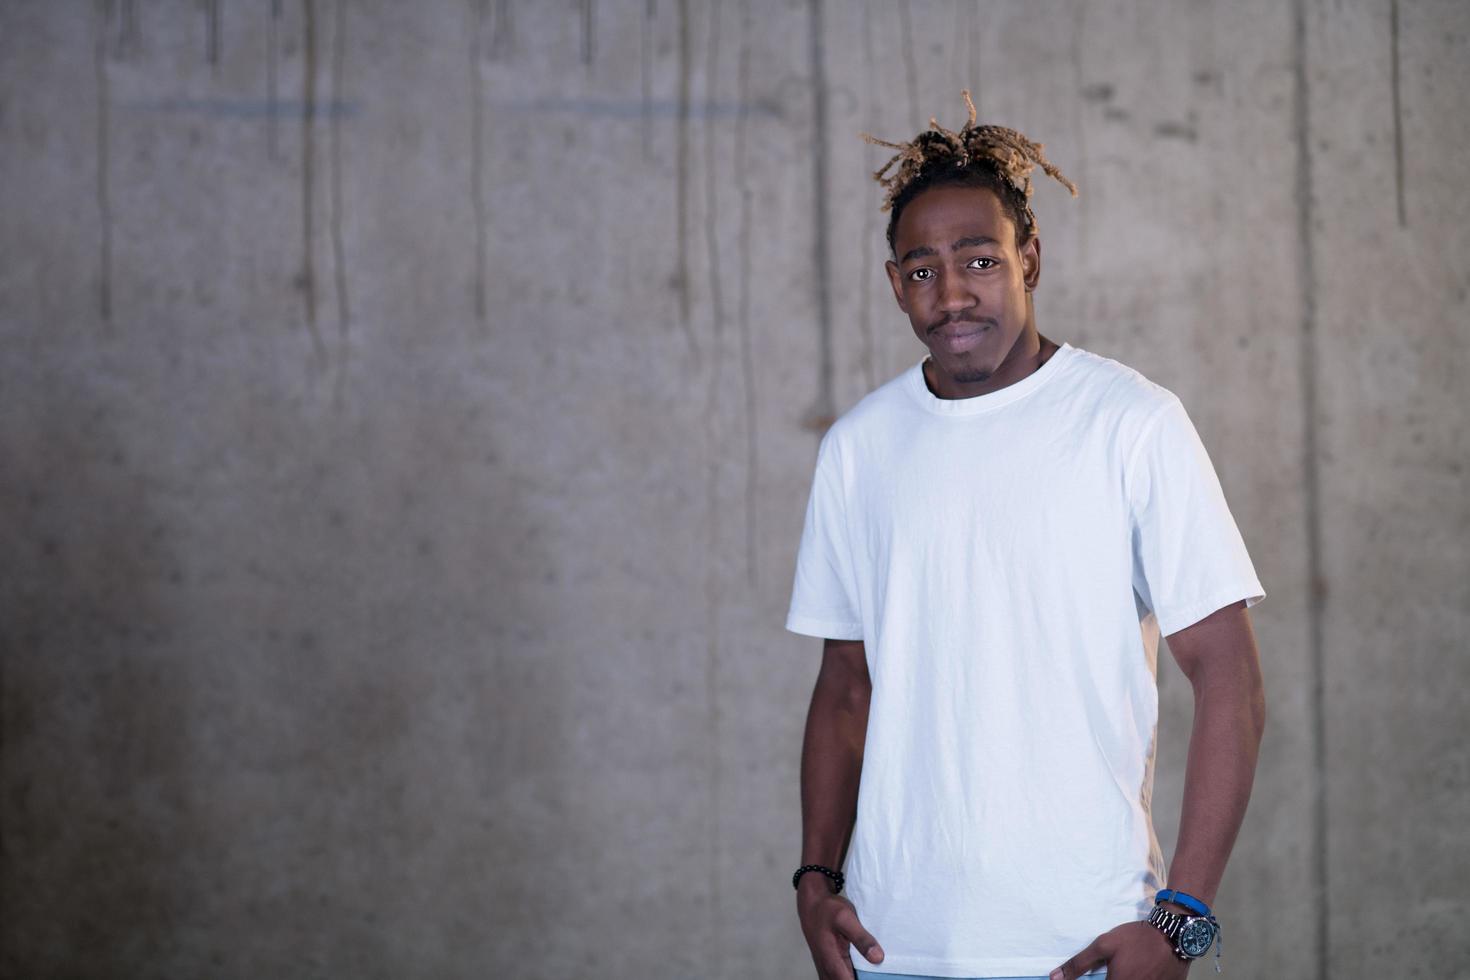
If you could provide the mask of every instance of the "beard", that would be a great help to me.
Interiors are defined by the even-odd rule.
[[[951,376],[955,382],[967,384],[984,382],[990,379],[995,372],[981,368],[965,368],[954,371]]]

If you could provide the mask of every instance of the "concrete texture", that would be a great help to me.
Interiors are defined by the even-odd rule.
[[[1120,359],[1181,394],[1210,450],[1270,598],[1253,612],[1269,689],[1269,727],[1252,805],[1219,901],[1233,977],[1467,976],[1470,844],[1470,507],[1465,377],[1470,373],[1469,6],[1453,0],[1023,3],[633,0],[435,2],[102,0],[93,4],[0,3],[0,509],[4,796],[0,974],[9,977],[808,977],[788,879],[798,857],[797,756],[820,645],[780,629],[820,426],[920,355],[883,282],[876,150],[855,134],[908,137],[932,115],[957,125],[968,84],[984,116],[1040,138],[1083,196],[1040,183],[1035,203],[1046,248],[1038,315],[1043,333]],[[1188,686],[1166,657],[1156,809],[1167,850],[1175,833],[1190,709]]]

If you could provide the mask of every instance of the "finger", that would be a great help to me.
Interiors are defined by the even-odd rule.
[[[1099,938],[1083,950],[1051,972],[1049,980],[1075,980],[1094,967],[1106,962],[1106,958],[1103,954]]]
[[[876,939],[862,926],[855,913],[850,909],[845,909],[834,918],[834,925],[840,934],[846,938],[870,962],[875,964],[883,962],[884,954]]]

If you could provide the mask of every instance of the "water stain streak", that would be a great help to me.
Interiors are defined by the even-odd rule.
[[[319,359],[325,358],[325,346],[316,322],[316,291],[313,247],[314,235],[313,218],[315,137],[315,113],[317,53],[317,37],[315,0],[303,0],[303,43],[301,185],[302,255],[298,282],[303,294],[307,324],[314,352]]]
[[[282,14],[282,0],[271,0],[270,17],[268,22],[267,43],[267,144],[268,158],[274,161],[279,159],[278,123],[279,119],[278,67],[279,59],[279,31]]]
[[[97,22],[94,46],[94,71],[97,101],[95,144],[96,148],[96,183],[95,192],[100,231],[99,252],[98,295],[99,315],[104,325],[110,326],[112,314],[112,219],[109,176],[110,88],[107,66],[107,36],[111,13],[111,3],[107,0],[98,0],[96,7]]]
[[[743,111],[736,118],[734,157],[735,181],[740,201],[738,242],[740,283],[739,287],[737,321],[739,333],[746,442],[745,541],[747,582],[753,593],[757,588],[756,524],[758,491],[758,428],[756,379],[750,327],[751,237],[753,191],[746,169],[746,132],[749,116]],[[752,29],[751,0],[741,0],[741,28],[737,84],[739,105],[749,105],[750,66]]]
[[[1392,0],[1390,10],[1391,56],[1391,88],[1394,130],[1395,179],[1397,214],[1400,227],[1407,227],[1404,170],[1404,154],[1401,97],[1399,0]]]
[[[487,306],[485,270],[487,257],[486,215],[483,187],[483,126],[484,86],[482,66],[482,48],[488,0],[476,0],[474,34],[470,56],[471,64],[472,106],[471,144],[471,195],[475,226],[475,310],[477,319],[483,328],[487,321]]]
[[[331,165],[330,201],[331,205],[330,229],[333,258],[333,271],[338,327],[338,356],[335,362],[334,401],[341,405],[350,348],[349,340],[351,316],[348,288],[343,228],[344,216],[341,139],[342,115],[335,114],[330,117],[329,150]],[[335,0],[332,46],[332,97],[334,102],[341,102],[344,85],[346,41],[346,12],[348,0]]]

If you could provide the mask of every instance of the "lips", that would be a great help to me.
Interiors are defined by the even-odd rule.
[[[977,346],[984,337],[989,329],[995,325],[993,321],[949,321],[930,328],[930,333],[939,348],[951,354],[961,353]]]

